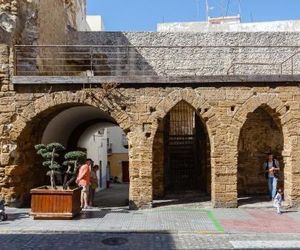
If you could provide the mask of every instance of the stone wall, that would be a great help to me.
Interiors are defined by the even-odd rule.
[[[164,186],[164,178],[165,180],[164,171],[165,156],[164,147],[164,120],[160,120],[158,126],[154,139],[153,144],[153,160],[152,165],[153,187],[153,198],[159,198],[163,197],[165,193]]]
[[[0,7],[0,43],[9,43],[10,39],[10,33],[15,29],[17,20],[18,5],[17,1],[12,2],[11,0],[5,0],[1,2]]]
[[[296,46],[300,46],[300,32],[253,32],[249,33],[245,32],[235,33],[237,32],[197,33],[158,33],[140,32],[136,33],[132,32],[127,33],[125,32],[77,32],[70,34],[69,44],[104,45],[126,45],[133,46],[131,53],[136,52],[135,58],[130,58],[137,60],[135,65],[132,61],[130,65],[133,71],[143,64],[149,74],[161,76],[175,76],[182,75],[189,76],[247,74],[253,75],[264,74],[281,74],[281,63],[299,50]],[[282,66],[282,74],[291,74],[291,60],[287,60]],[[300,70],[299,63],[294,63],[294,74],[299,74]],[[300,58],[300,53],[294,57],[295,62],[298,62]],[[110,61],[112,55],[106,54],[107,61]],[[103,51],[99,50],[99,54],[103,55]],[[121,64],[127,62],[119,60]],[[105,51],[111,52],[107,47]],[[111,68],[115,71],[119,68]]]
[[[0,87],[2,90],[2,91],[6,89],[9,83],[9,47],[5,44],[0,44]]]
[[[22,132],[22,141],[12,140],[12,123],[15,122],[22,110],[32,102],[43,95],[43,93],[34,95],[29,93],[24,95],[16,93],[11,82],[11,78],[14,72],[14,44],[21,44],[29,45],[36,44],[64,44],[66,41],[66,35],[68,31],[77,29],[84,30],[85,20],[85,1],[79,0],[66,1],[58,0],[2,0],[0,3],[0,103],[0,141],[1,145],[0,188],[0,192],[11,205],[19,206],[28,201],[30,188],[44,183],[44,170],[40,168],[34,169],[33,166],[38,165],[32,145],[37,141],[30,136],[32,136],[39,140],[40,133],[32,134],[32,130]],[[18,146],[25,151],[20,154],[15,150]],[[36,125],[42,125],[39,121]]]
[[[192,69],[190,73],[194,75],[226,75],[229,67],[234,63],[244,62],[249,64],[245,66],[236,66],[235,73],[255,75],[260,74],[279,74],[279,64],[298,50],[295,46],[299,46],[300,33],[268,32],[252,33],[195,33],[191,34],[173,33],[72,33],[70,43],[83,44],[127,45],[134,46],[136,51],[142,59],[137,61],[144,60],[152,70],[152,74],[164,76],[189,75],[188,69]],[[223,88],[210,88],[204,87],[196,91],[198,96],[195,102],[202,113],[210,118],[206,122],[209,132],[209,137],[211,142],[212,186],[212,199],[216,206],[235,206],[237,195],[237,180],[238,141],[241,127],[247,118],[247,114],[253,111],[261,105],[268,105],[273,109],[278,111],[278,119],[283,119],[282,124],[283,135],[285,143],[283,151],[283,159],[285,166],[285,182],[286,196],[293,200],[297,199],[299,187],[295,187],[299,169],[293,163],[297,157],[298,133],[297,118],[291,112],[296,112],[297,100],[294,96],[298,89],[292,86],[284,86],[275,88],[253,87],[247,87],[239,86],[226,88],[226,82]],[[291,61],[282,64],[282,74],[291,74]],[[176,99],[175,94],[161,102],[177,104],[171,99]],[[270,70],[269,66],[259,65],[259,63],[271,63],[275,68]],[[290,110],[290,103],[296,105],[294,111]],[[166,114],[166,108],[162,104],[158,104],[163,106],[162,113]],[[186,48],[180,50],[173,46],[182,46]],[[157,106],[147,103],[147,107],[152,106],[157,110]],[[199,104],[204,98],[205,102]],[[154,182],[155,187],[160,186]],[[189,98],[187,102],[193,102]],[[153,46],[148,48],[142,46]],[[287,112],[287,116],[282,112]],[[285,117],[289,117],[287,122]],[[295,60],[299,59],[297,55]],[[294,73],[298,72],[297,68]]]
[[[109,100],[103,99],[95,100],[86,95],[84,90],[70,92],[66,91],[59,91],[52,93],[18,93],[14,96],[18,109],[13,120],[4,121],[5,128],[10,130],[8,139],[16,144],[3,144],[7,151],[2,151],[2,169],[17,169],[23,170],[22,174],[8,176],[2,172],[1,187],[1,194],[5,196],[7,201],[20,201],[24,195],[24,191],[16,189],[18,181],[27,180],[28,185],[27,190],[35,184],[36,176],[41,174],[34,170],[39,163],[34,164],[34,155],[33,144],[37,143],[44,128],[49,120],[61,111],[64,106],[69,107],[80,105],[91,105],[108,112],[118,123],[127,134],[129,143],[130,179],[130,198],[132,207],[150,206],[153,196],[162,193],[162,175],[154,165],[163,161],[163,152],[155,136],[160,121],[179,101],[184,100],[197,110],[206,125],[210,142],[211,172],[211,195],[214,206],[236,206],[238,175],[238,144],[242,127],[247,128],[248,114],[253,112],[260,106],[269,107],[266,112],[271,116],[275,116],[281,125],[284,141],[283,158],[285,185],[285,193],[287,200],[293,204],[299,202],[299,168],[297,162],[298,153],[300,149],[299,141],[298,114],[299,101],[295,101],[300,95],[299,87],[285,86],[287,87],[223,87],[219,88],[211,87],[186,88],[172,87],[164,88],[154,87],[119,89],[126,101],[121,107],[116,100],[113,110],[108,109],[107,104]],[[247,148],[253,151],[257,147],[251,139],[253,147]],[[10,151],[9,146],[18,145]],[[274,110],[275,114],[270,114],[269,109]],[[238,177],[245,180],[245,175]],[[94,89],[96,93],[101,90]]]
[[[39,39],[38,43],[42,45],[66,44],[66,36],[69,31],[74,31],[79,30],[83,31],[87,30],[86,18],[85,7],[85,0],[38,0],[37,7],[38,5],[38,13]]]
[[[85,8],[86,4],[85,0],[21,0],[17,1],[13,0],[3,0],[0,4],[0,46],[9,46],[9,53],[5,52],[1,49],[0,56],[0,60],[4,60],[8,61],[8,64],[1,66],[1,70],[9,64],[9,75],[5,78],[10,78],[14,71],[14,61],[13,46],[21,44],[24,45],[35,45],[39,44],[46,45],[64,44],[68,41],[66,37],[69,31],[74,31],[79,30],[83,31],[87,29]],[[6,82],[2,83],[3,91],[13,90],[13,87]],[[34,49],[28,49],[27,52],[36,53]],[[36,63],[32,63],[31,67],[36,67]]]
[[[181,101],[185,101],[193,107],[205,123],[210,144],[211,174],[211,195],[213,207],[237,207],[238,178],[245,180],[245,176],[238,175],[239,139],[243,126],[247,127],[248,114],[263,106],[266,111],[280,126],[283,138],[282,163],[284,167],[284,176],[285,198],[292,205],[300,202],[300,124],[299,120],[300,90],[296,81],[292,84],[266,82],[262,84],[241,83],[234,85],[219,82],[204,86],[201,82],[192,84],[165,86],[154,84],[150,86],[143,85],[125,88],[121,85],[116,92],[123,94],[112,100],[108,96],[93,98],[91,93],[101,93],[101,89],[82,89],[81,85],[56,86],[42,85],[12,86],[11,79],[14,64],[11,44],[28,43],[40,41],[44,43],[64,43],[65,26],[75,21],[66,22],[62,19],[61,26],[49,15],[55,11],[44,12],[44,8],[59,7],[61,3],[41,0],[39,7],[46,6],[41,10],[35,7],[35,1],[5,1],[1,8],[24,21],[13,23],[12,39],[8,42],[0,42],[0,75],[1,81],[0,104],[0,138],[1,146],[0,193],[10,205],[21,206],[28,198],[30,188],[41,184],[43,172],[35,155],[33,145],[38,142],[48,122],[60,112],[66,108],[82,105],[88,105],[98,108],[111,116],[127,134],[129,145],[130,179],[130,204],[132,208],[150,207],[154,196],[163,193],[161,181],[163,173],[155,167],[157,163],[162,164],[161,135],[155,140],[155,134],[159,133],[159,123],[175,105]],[[138,47],[134,48],[149,66],[155,75],[175,76],[179,74],[208,75],[224,74],[233,62],[280,62],[295,52],[297,48],[291,46],[300,46],[300,33],[219,33],[209,34],[151,33],[116,33],[74,33],[67,38],[69,44],[155,46],[150,49]],[[251,69],[238,68],[241,73],[267,74],[271,72],[262,66]],[[161,46],[183,46],[183,50],[161,48]],[[50,26],[39,12],[53,20]],[[62,11],[56,11],[56,18],[64,18]],[[268,46],[257,53],[256,46]],[[208,51],[206,46],[217,46]],[[287,64],[285,72],[291,70]],[[166,59],[173,63],[165,64]],[[186,57],[195,59],[185,61]],[[241,46],[233,50],[232,46]],[[47,29],[47,23],[51,28]],[[254,145],[251,150],[258,146]]]

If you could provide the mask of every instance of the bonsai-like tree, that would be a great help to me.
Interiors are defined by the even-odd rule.
[[[61,171],[60,171],[62,167],[55,159],[61,156],[57,153],[65,150],[64,146],[59,143],[51,143],[46,145],[44,144],[39,144],[35,146],[36,151],[37,149],[37,154],[42,156],[43,157],[45,161],[41,164],[44,166],[49,168],[49,170],[47,173],[50,177],[51,188],[56,189],[55,176],[61,174]]]
[[[65,189],[69,188],[70,184],[75,180],[77,171],[81,163],[83,163],[86,158],[86,153],[85,153],[81,151],[72,151],[65,154],[65,159],[66,161],[62,164],[68,167],[65,173],[64,178],[63,189]]]

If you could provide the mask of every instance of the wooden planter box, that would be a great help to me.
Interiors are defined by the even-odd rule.
[[[80,204],[80,198],[81,192],[80,188],[76,188],[71,190],[63,190],[61,186],[55,190],[51,189],[46,186],[41,187],[37,188],[31,190],[31,214],[34,219],[71,219],[75,216],[81,212]]]

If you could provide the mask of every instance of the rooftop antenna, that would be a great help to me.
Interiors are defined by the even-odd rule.
[[[200,5],[199,1],[201,0],[195,0],[196,4],[196,11],[197,11],[196,15],[196,19],[199,20],[200,18]]]
[[[223,17],[227,15],[226,12],[225,2],[226,0],[221,0],[221,5],[220,5],[222,9]],[[227,3],[228,5],[230,0],[227,0]]]
[[[241,0],[238,0],[238,9],[239,13],[238,14],[241,20]]]
[[[220,12],[219,16],[223,16],[224,17],[230,15],[236,15],[241,16],[241,0],[233,0],[235,1],[227,0],[216,0],[215,3],[217,5]],[[206,0],[206,16],[208,20],[209,15],[209,11],[215,7],[210,6],[210,0]]]
[[[208,0],[205,0],[206,6],[206,21],[208,21],[209,13],[209,5]]]

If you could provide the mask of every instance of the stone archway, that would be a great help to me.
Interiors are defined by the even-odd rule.
[[[284,167],[282,155],[283,147],[283,137],[281,125],[277,115],[271,108],[265,105],[262,105],[247,115],[247,119],[240,132],[238,151],[239,149],[238,158],[238,170],[237,172],[238,176],[237,181],[238,197],[247,196],[254,196],[261,195],[265,196],[268,192],[267,187],[267,183],[265,179],[264,172],[262,165],[266,158],[267,153],[272,152],[279,162],[280,162],[281,170],[278,186],[283,187],[284,173]]]
[[[290,203],[292,203],[292,175],[293,167],[291,159],[293,156],[292,152],[293,144],[292,136],[290,131],[294,131],[292,127],[294,123],[292,118],[293,114],[291,113],[289,104],[281,101],[276,93],[272,94],[265,94],[261,93],[255,95],[249,99],[238,109],[233,118],[232,125],[235,129],[236,133],[234,133],[234,140],[236,144],[236,166],[238,166],[239,150],[244,147],[241,144],[240,137],[244,124],[247,128],[246,122],[250,113],[250,117],[254,113],[254,116],[258,113],[265,112],[267,115],[267,120],[272,121],[272,125],[266,125],[267,126],[273,126],[279,135],[281,143],[277,144],[277,148],[273,145],[264,145],[270,150],[274,149],[275,153],[278,152],[281,165],[284,170],[284,175],[281,179],[285,187],[285,199]],[[260,157],[263,162],[262,153]],[[263,167],[261,162],[259,167]],[[255,115],[255,110],[258,110]],[[241,179],[239,184],[241,186]],[[268,124],[268,122],[264,123]]]
[[[166,182],[168,182],[166,171],[168,171],[165,165],[170,165],[166,159],[166,158],[170,158],[166,144],[168,140],[168,135],[170,135],[170,122],[170,116],[172,116],[171,120],[176,120],[176,114],[180,113],[182,108],[186,111],[182,118],[184,119],[182,126],[186,126],[190,122],[194,123],[194,130],[192,133],[195,140],[194,144],[198,145],[195,149],[196,154],[199,159],[194,159],[197,161],[195,171],[192,175],[195,175],[194,182],[197,192],[210,195],[211,185],[211,174],[210,151],[210,143],[207,128],[204,121],[198,111],[205,113],[210,109],[204,105],[208,105],[192,90],[185,90],[184,94],[179,91],[174,91],[169,95],[173,97],[166,98],[165,102],[158,105],[158,110],[159,114],[164,114],[162,118],[158,118],[158,127],[155,134],[153,144],[153,166],[152,170],[153,174],[153,194],[154,198],[161,198],[166,194],[167,188]],[[203,109],[199,108],[196,110],[193,105],[189,104],[183,97],[185,97],[194,104],[199,104]],[[193,176],[187,176],[192,183]],[[181,130],[183,136],[185,128]],[[170,98],[173,102],[168,102]],[[159,107],[163,107],[163,111]],[[183,159],[187,163],[187,159]],[[189,112],[190,117],[187,117]]]
[[[106,121],[109,116],[109,121],[119,125],[124,129],[128,129],[130,122],[125,112],[120,109],[112,109],[104,103],[109,101],[99,102],[90,98],[84,91],[80,91],[75,93],[61,92],[51,94],[47,94],[28,105],[18,117],[14,123],[11,135],[16,145],[15,150],[10,153],[9,166],[12,170],[20,174],[13,177],[17,180],[12,180],[11,185],[12,192],[7,200],[11,205],[18,206],[28,205],[30,189],[37,186],[45,184],[45,170],[40,165],[40,160],[36,155],[34,145],[42,142],[42,138],[45,130],[52,119],[56,117],[61,113],[73,109],[83,109],[79,114],[78,118],[79,122],[77,125],[88,122],[90,120],[94,120],[99,123],[99,118],[105,118]],[[61,132],[57,127],[57,133],[66,134],[73,132],[67,130],[68,125],[63,127]],[[22,185],[17,184],[18,180],[22,180]],[[70,124],[73,129],[77,127]],[[101,117],[104,113],[106,117]],[[73,122],[77,119],[72,119]]]

